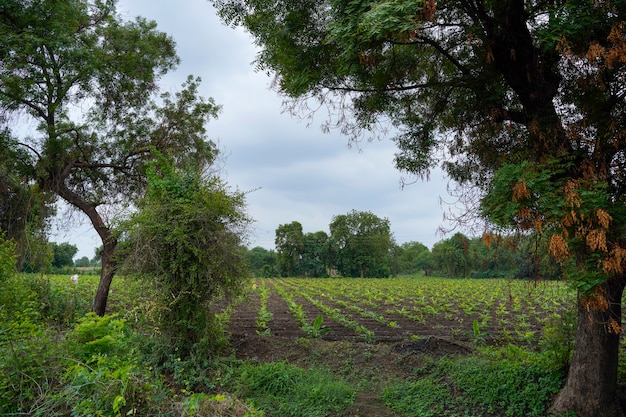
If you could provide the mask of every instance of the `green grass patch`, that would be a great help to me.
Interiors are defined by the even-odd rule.
[[[541,354],[530,352],[513,346],[497,349],[485,349],[481,355],[458,357],[446,357],[429,365],[429,369],[419,370],[420,379],[398,382],[387,387],[384,393],[384,400],[390,408],[408,417],[451,416],[479,417],[494,415],[511,417],[522,416],[545,416],[552,399],[563,383],[564,375],[557,367],[551,365]]]
[[[355,390],[344,382],[335,378],[331,373],[321,369],[311,369],[307,370],[284,362],[272,362],[274,363],[255,364],[245,363],[240,366],[233,382],[235,388],[242,397],[249,399],[252,403],[272,416],[291,417],[323,417],[335,415],[352,404],[354,400]]]

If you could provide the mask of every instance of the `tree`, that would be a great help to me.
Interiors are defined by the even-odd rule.
[[[197,96],[198,81],[190,78],[179,93],[157,97],[159,77],[177,65],[174,41],[156,28],[156,23],[139,18],[131,22],[122,21],[116,13],[114,0],[5,0],[0,7],[0,123],[12,132],[10,148],[21,150],[27,178],[43,192],[55,194],[87,217],[103,243],[101,276],[92,309],[101,316],[105,313],[109,289],[116,270],[115,252],[118,236],[114,226],[116,219],[107,216],[113,208],[131,204],[144,193],[145,185],[145,163],[152,158],[151,148],[173,156],[179,164],[210,163],[216,154],[213,144],[205,138],[205,121],[217,114],[218,108],[211,100],[205,100]],[[36,126],[36,131],[25,133],[20,131],[19,126]]]
[[[387,277],[390,273],[390,253],[393,243],[389,220],[380,218],[370,212],[361,212],[354,210],[346,214],[334,216],[330,224],[330,232],[329,245],[333,264],[342,275],[352,277]]]
[[[469,251],[470,240],[466,236],[461,233],[457,233],[450,238],[437,243],[433,246],[432,255],[434,264],[436,269],[442,272],[449,277],[467,277],[471,271],[472,260]]]
[[[275,243],[278,259],[278,265],[279,271],[282,276],[292,276],[296,272],[296,268],[302,254],[304,242],[303,241],[304,237],[303,233],[302,226],[298,221],[290,222],[292,223],[279,225],[275,232]]]
[[[309,277],[325,277],[329,275],[327,271],[329,252],[328,243],[329,239],[328,235],[323,231],[319,231],[317,232],[304,234],[303,239],[303,245],[302,254],[298,263],[298,271],[303,275]]]
[[[428,267],[425,261],[427,256],[424,253],[430,254],[430,250],[423,244],[419,242],[406,242],[399,246],[396,245],[392,251],[393,256],[392,263],[394,264],[394,268],[392,268],[392,273],[397,274],[415,274],[423,270],[427,275],[426,271]]]
[[[552,412],[575,411],[580,417],[618,416],[621,412],[617,396],[617,363],[621,322],[621,300],[626,280],[626,238],[624,216],[626,161],[626,42],[625,37],[626,3],[622,1],[563,0],[559,1],[518,0],[390,1],[314,1],[212,0],[228,24],[245,26],[260,48],[256,67],[276,75],[276,89],[293,100],[292,110],[315,108],[305,105],[313,98],[329,105],[341,130],[357,138],[383,120],[390,119],[398,130],[396,167],[423,177],[440,162],[452,179],[483,194],[481,215],[504,230],[534,230],[547,236],[552,256],[564,265],[574,265],[563,272],[578,289],[578,324],[574,354],[565,385],[553,404]]]
[[[75,261],[74,264],[77,267],[88,267],[90,266],[90,262],[88,257],[84,256]]]
[[[258,277],[271,277],[278,276],[277,265],[277,256],[275,251],[266,249],[258,246],[247,251],[246,254],[248,265],[252,272]]]
[[[54,243],[49,244],[52,246],[53,258],[52,265],[56,268],[61,268],[74,265],[73,258],[76,254],[78,252],[78,248],[76,246],[66,242],[60,244]]]
[[[172,358],[206,357],[207,352],[215,352],[218,347],[218,329],[214,312],[210,309],[212,301],[219,296],[231,296],[240,293],[249,276],[246,260],[240,246],[247,235],[251,220],[246,216],[244,193],[230,191],[224,182],[216,175],[205,177],[198,167],[188,166],[181,170],[174,168],[173,159],[160,158],[148,168],[148,189],[145,197],[138,202],[138,210],[124,227],[123,253],[125,270],[143,277],[158,289],[156,296],[159,311],[158,318],[159,332],[165,340],[163,345],[171,350]]]

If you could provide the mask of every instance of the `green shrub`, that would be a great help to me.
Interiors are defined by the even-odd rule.
[[[51,415],[47,411],[55,408],[54,394],[63,370],[65,356],[60,342],[42,320],[41,306],[37,299],[37,293],[29,281],[14,274],[5,278],[0,287],[0,416],[12,413],[31,415],[37,413],[44,415]]]
[[[16,266],[17,256],[15,252],[15,245],[13,241],[6,238],[6,235],[4,231],[0,230],[0,285],[1,285],[10,278],[15,275],[16,270]]]
[[[120,319],[114,314],[102,317],[90,312],[80,320],[68,337],[67,341],[68,349],[74,360],[64,375],[64,387],[60,397],[74,416],[107,416],[116,417],[126,415],[150,415],[157,406],[155,400],[164,389],[158,378],[151,372],[143,367],[132,342],[131,333],[124,320]]]
[[[577,325],[577,309],[575,303],[570,308],[566,309],[560,314],[554,314],[543,327],[542,334],[539,344],[543,353],[542,358],[546,359],[549,363],[547,365],[566,369],[570,362],[574,349],[574,344]]]
[[[243,403],[239,399],[228,394],[221,394],[209,395],[202,393],[197,394],[193,394],[184,402],[183,406],[184,410],[179,414],[183,417],[200,417],[204,416],[219,417],[232,417],[236,416],[257,417],[263,417],[264,413],[248,405]]]
[[[306,370],[283,362],[276,362],[257,365],[245,364],[240,367],[236,385],[240,393],[244,398],[248,398],[261,409],[271,411],[273,415],[284,417],[322,417],[339,414],[340,411],[348,407],[354,402],[355,390],[342,381],[338,381],[329,373],[319,369]]]
[[[53,397],[63,370],[64,359],[62,345],[54,338],[52,334],[35,321],[29,312],[15,313],[12,320],[8,321],[6,316],[0,309],[0,367],[0,415],[7,415],[13,413],[31,415],[37,412],[48,415],[45,411],[54,405]]]

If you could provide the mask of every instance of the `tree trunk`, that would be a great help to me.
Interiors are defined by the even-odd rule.
[[[113,239],[103,240],[103,249],[101,257],[101,275],[98,287],[94,299],[92,307],[92,311],[100,316],[104,316],[106,312],[106,308],[110,287],[114,276],[116,272],[116,263],[113,257],[117,241]]]
[[[93,301],[92,311],[101,316],[105,314],[109,291],[111,283],[116,271],[116,262],[114,259],[114,254],[117,244],[117,240],[113,235],[112,231],[105,223],[102,217],[97,210],[97,206],[88,202],[78,194],[71,190],[60,179],[53,182],[55,185],[54,191],[69,203],[81,211],[88,217],[99,236],[103,244],[103,248],[101,256],[101,275],[99,285]],[[65,168],[65,173],[59,177],[64,178],[68,175],[71,165]]]
[[[598,287],[593,296],[578,295],[578,323],[573,356],[565,385],[556,397],[550,412],[556,414],[575,411],[578,417],[624,417],[617,393],[617,378],[618,360],[621,326],[621,302],[624,285],[621,279],[612,279]]]

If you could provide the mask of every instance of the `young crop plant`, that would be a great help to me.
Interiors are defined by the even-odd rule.
[[[270,289],[264,283],[257,289],[260,299],[260,306],[256,321],[257,328],[256,332],[260,335],[270,335],[271,331],[268,324],[273,318],[273,313],[267,309],[267,305]]]
[[[322,327],[323,323],[323,317],[320,313],[313,322],[311,326],[303,329],[309,338],[318,338],[328,333],[332,329],[328,328]]]
[[[486,343],[486,339],[489,335],[489,333],[483,332],[481,328],[480,322],[477,320],[473,320],[472,327],[472,333],[468,334],[471,338],[472,342],[477,346],[484,346]]]

